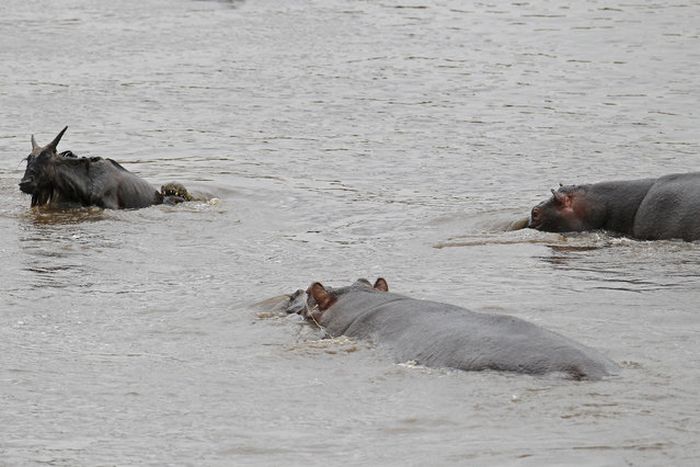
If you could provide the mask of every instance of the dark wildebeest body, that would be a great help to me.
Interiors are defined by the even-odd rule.
[[[557,191],[552,190],[553,196],[532,209],[529,227],[544,231],[561,232],[603,229],[644,240],[677,239],[692,241],[700,239],[700,172],[681,174],[674,174],[654,179],[607,182],[592,184],[560,187]]]
[[[52,142],[43,147],[38,146],[32,135],[32,152],[27,158],[27,168],[19,185],[22,192],[32,195],[31,206],[47,205],[63,208],[86,206],[93,206],[112,209],[130,209],[141,208],[156,204],[180,202],[185,199],[179,196],[169,196],[167,191],[159,192],[150,184],[127,170],[111,159],[77,157],[70,151],[56,153],[57,145],[67,128],[66,126]],[[180,185],[172,184],[167,187],[177,186],[184,190]]]
[[[618,366],[596,351],[560,335],[518,318],[504,315],[478,313],[453,305],[411,298],[375,289],[362,280],[352,286],[327,290],[317,283],[308,288],[308,305],[300,312],[322,327],[331,336],[345,335],[351,337],[371,340],[388,349],[399,362],[413,360],[422,365],[432,367],[446,367],[464,370],[494,370],[533,374],[561,372],[576,378],[597,379],[616,372]],[[297,294],[290,303],[290,312],[300,311],[298,301],[304,297]]]

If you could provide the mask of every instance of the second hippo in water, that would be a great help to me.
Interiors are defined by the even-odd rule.
[[[643,240],[678,239],[692,241],[700,239],[700,172],[668,175],[655,179],[604,182],[592,184],[563,186],[556,190],[552,190],[552,197],[534,207],[531,212],[529,227],[543,231],[556,232],[583,231],[602,229]]]
[[[415,299],[389,292],[386,280],[379,278],[373,286],[363,278],[350,286],[334,289],[327,288],[317,282],[310,285],[305,294],[299,291],[290,297],[287,311],[298,313],[320,326],[332,337],[343,335],[363,339],[369,339],[388,349],[399,362],[414,361],[427,367],[445,367],[463,370],[496,370],[529,374],[564,373],[576,379],[598,379],[617,372],[617,365],[598,352],[563,336],[512,316],[474,312],[454,305]]]

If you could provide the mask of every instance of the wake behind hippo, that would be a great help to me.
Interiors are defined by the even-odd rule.
[[[576,379],[598,379],[617,372],[617,365],[596,351],[563,336],[518,318],[505,315],[478,313],[457,306],[425,300],[419,300],[389,292],[385,279],[380,279],[372,286],[362,279],[350,286],[329,290],[319,283],[312,284],[304,294],[297,292],[289,301],[288,312],[300,314],[321,327],[332,337],[343,335],[355,338],[371,340],[388,349],[399,362],[410,361],[429,367],[444,367],[473,371],[488,370],[505,371],[538,375],[559,371]]]
[[[543,231],[556,232],[584,231],[602,229],[642,240],[681,239],[687,241],[700,240],[700,172],[668,175],[658,178],[563,186],[556,191],[552,189],[552,197],[534,207],[531,212],[529,227]]]
[[[150,184],[110,159],[77,157],[71,151],[57,152],[57,146],[67,128],[66,126],[50,143],[42,147],[31,136],[32,150],[27,159],[27,166],[23,177],[19,184],[21,191],[32,196],[31,206],[49,206],[61,208],[94,206],[113,209],[141,208],[164,203],[173,204],[193,199],[182,185],[175,183],[165,184],[159,192]]]

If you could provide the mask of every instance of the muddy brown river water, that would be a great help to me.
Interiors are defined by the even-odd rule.
[[[329,1],[64,0],[7,0],[0,4],[0,336],[0,465],[528,465],[697,465],[700,461],[700,244],[671,241],[640,242],[596,232],[567,236],[507,228],[559,184],[654,176],[700,169],[700,4],[696,2],[587,2]],[[527,319],[598,349],[623,367],[619,376],[595,382],[485,372],[473,373],[422,368],[409,362],[396,363],[373,344],[341,338],[326,340],[298,320],[267,313],[252,304],[320,280],[329,285],[385,276],[394,292]],[[67,212],[34,211],[18,188],[32,133],[45,144],[65,125],[70,126],[59,147],[84,155],[111,157],[156,185],[173,180],[210,195],[213,200],[129,211],[80,210]]]

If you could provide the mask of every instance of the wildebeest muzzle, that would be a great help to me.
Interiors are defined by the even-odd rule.
[[[26,194],[34,194],[34,193],[36,189],[36,185],[32,177],[24,177],[19,183],[19,187],[22,192]]]

